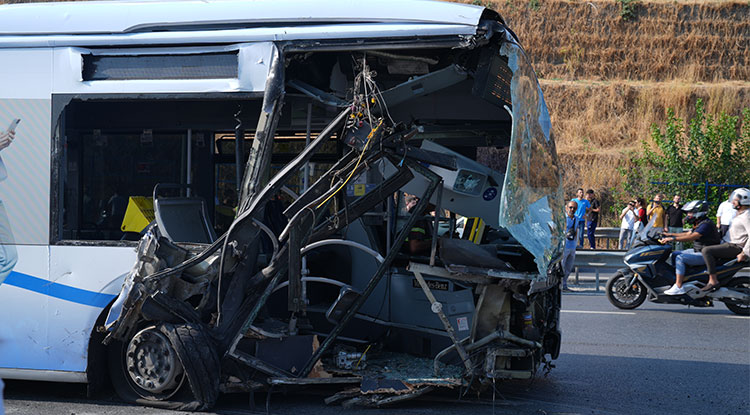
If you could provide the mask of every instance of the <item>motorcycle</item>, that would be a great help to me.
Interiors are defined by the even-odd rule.
[[[735,314],[746,316],[750,315],[750,277],[734,275],[743,268],[750,266],[748,262],[739,262],[735,259],[716,268],[720,284],[718,289],[707,291],[701,290],[708,282],[709,277],[705,266],[688,267],[683,287],[687,292],[681,295],[665,295],[664,293],[675,281],[676,275],[674,258],[671,245],[662,245],[659,241],[661,234],[651,231],[651,223],[646,228],[635,236],[631,247],[624,257],[624,262],[627,267],[619,270],[606,283],[606,295],[611,304],[621,309],[636,309],[647,299],[655,303],[678,304],[699,307],[712,307],[715,301],[721,301]]]

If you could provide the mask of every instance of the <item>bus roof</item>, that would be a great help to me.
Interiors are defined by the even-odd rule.
[[[377,0],[373,1],[339,0],[177,0],[168,1],[126,0],[122,1],[92,1],[14,4],[0,6],[0,36],[102,34],[118,34],[151,32],[231,29],[261,27],[371,23],[391,23],[430,25],[451,25],[476,26],[485,9],[479,6],[427,0]]]

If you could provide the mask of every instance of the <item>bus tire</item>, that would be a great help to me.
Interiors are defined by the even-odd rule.
[[[182,364],[188,379],[194,400],[188,407],[180,408],[182,410],[206,410],[211,408],[215,403],[219,393],[220,369],[220,362],[214,345],[206,333],[197,324],[180,324],[174,325],[165,323],[161,325],[161,330],[170,340]]]
[[[113,342],[108,349],[110,375],[114,389],[118,396],[126,402],[174,410],[197,411],[212,408],[218,396],[220,369],[219,360],[214,347],[207,335],[199,326],[190,324],[173,324],[163,323],[142,328],[126,342]],[[143,367],[143,361],[147,361],[147,367]]]

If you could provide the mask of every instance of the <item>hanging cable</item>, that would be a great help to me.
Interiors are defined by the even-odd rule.
[[[330,195],[316,207],[316,209],[321,207],[340,191],[348,182],[352,177],[356,171],[362,160],[364,155],[369,147],[372,138],[384,121],[381,120],[380,122],[368,135],[367,141],[354,167],[344,182]]]

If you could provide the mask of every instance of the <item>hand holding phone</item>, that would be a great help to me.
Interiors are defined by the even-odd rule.
[[[17,118],[10,123],[10,124],[7,130],[8,133],[15,133],[15,130],[18,124],[20,123],[21,119]]]
[[[5,132],[0,133],[0,150],[7,148],[12,142],[15,138],[15,130],[17,126],[21,119],[14,119],[11,123],[8,128]]]

